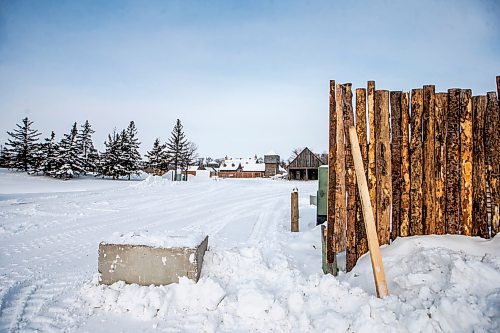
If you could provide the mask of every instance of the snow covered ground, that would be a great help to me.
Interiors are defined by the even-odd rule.
[[[362,257],[352,272],[335,277],[322,274],[319,228],[315,226],[315,207],[309,205],[309,195],[316,192],[316,183],[260,179],[215,181],[211,180],[173,183],[154,176],[144,181],[115,181],[87,178],[63,181],[0,170],[0,332],[36,331],[117,332],[157,331],[162,332],[471,332],[500,332],[500,236],[490,241],[458,236],[433,236],[399,239],[382,251],[391,296],[382,300],[375,297],[369,257]],[[142,287],[117,283],[111,286],[97,285],[97,252],[99,242],[116,232],[131,232],[146,229],[149,233],[176,232],[180,234],[200,231],[209,235],[209,250],[206,254],[200,281],[181,280],[178,284],[160,287]],[[290,191],[298,186],[300,195],[300,233],[289,233]]]

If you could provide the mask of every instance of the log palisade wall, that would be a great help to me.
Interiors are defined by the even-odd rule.
[[[380,244],[386,244],[398,237],[434,234],[458,234],[488,238],[494,237],[500,230],[500,110],[498,94],[500,94],[500,75],[496,79],[496,92],[490,92],[484,96],[472,96],[471,89],[450,89],[446,92],[436,92],[434,85],[427,85],[409,92],[376,90],[374,81],[368,81],[367,88],[356,88],[354,102],[351,84],[330,83],[330,133],[329,164],[331,168],[329,180],[334,186],[329,186],[327,256],[346,249],[346,269],[350,272],[359,257],[368,251],[360,199],[357,189],[349,139],[347,133],[349,126],[355,126],[358,134]]]

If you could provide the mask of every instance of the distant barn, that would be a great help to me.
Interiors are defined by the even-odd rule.
[[[317,155],[312,152],[306,147],[288,166],[288,176],[289,180],[318,180],[318,170],[319,166],[325,164]]]

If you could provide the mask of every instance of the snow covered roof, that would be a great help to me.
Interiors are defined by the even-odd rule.
[[[265,172],[265,163],[257,163],[257,160],[253,157],[248,158],[227,158],[222,161],[219,171],[236,171],[241,165],[242,171],[253,172]]]
[[[278,155],[274,150],[270,150],[269,152],[264,155],[266,156],[273,156]]]

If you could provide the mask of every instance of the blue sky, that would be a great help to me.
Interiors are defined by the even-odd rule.
[[[221,157],[227,155],[238,157],[261,155],[272,149],[286,159],[296,146],[308,146],[320,153],[327,150],[328,129],[328,81],[352,82],[354,87],[364,87],[367,80],[375,80],[379,89],[406,90],[434,83],[438,91],[453,87],[472,88],[475,95],[495,90],[495,76],[500,74],[500,2],[495,0],[391,1],[0,1],[0,141],[5,142],[7,135],[23,117],[28,116],[45,136],[53,129],[59,138],[68,131],[74,121],[81,123],[88,119],[96,131],[94,139],[98,149],[112,128],[123,129],[131,119],[137,123],[143,152],[151,148],[154,138],[168,139],[176,118],[182,119],[188,138],[197,143],[202,156]]]

